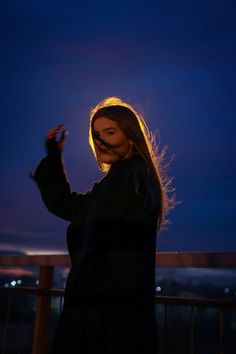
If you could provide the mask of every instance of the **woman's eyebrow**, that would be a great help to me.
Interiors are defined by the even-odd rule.
[[[105,132],[109,130],[114,130],[117,128],[113,127],[108,127],[101,130],[104,132]],[[99,134],[99,132],[95,130],[94,131],[95,134]]]

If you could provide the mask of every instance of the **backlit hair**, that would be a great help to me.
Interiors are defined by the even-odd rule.
[[[102,162],[97,155],[94,142],[94,138],[93,125],[96,119],[103,117],[115,121],[128,138],[132,140],[136,151],[142,158],[146,162],[147,168],[151,170],[155,176],[157,193],[149,193],[159,199],[160,209],[160,213],[158,223],[158,232],[162,225],[166,223],[165,216],[173,204],[174,199],[168,197],[170,183],[172,179],[168,179],[164,173],[163,168],[161,168],[161,163],[163,158],[164,150],[159,153],[157,144],[154,136],[149,130],[143,118],[131,105],[119,98],[115,97],[108,97],[99,103],[96,107],[91,110],[90,115],[89,138],[89,142],[95,157],[101,170],[105,172],[109,172],[110,165]]]

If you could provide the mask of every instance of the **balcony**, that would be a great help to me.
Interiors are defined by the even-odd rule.
[[[52,337],[56,322],[63,304],[63,289],[54,288],[53,277],[56,270],[61,267],[70,267],[70,261],[68,255],[43,255],[27,256],[0,256],[1,269],[13,269],[17,274],[17,269],[37,267],[39,274],[39,279],[36,286],[24,286],[19,279],[0,285],[0,303],[1,307],[0,320],[0,346],[1,354],[30,354],[46,354]],[[236,291],[235,288],[235,297],[228,299],[224,299],[194,296],[167,296],[156,295],[156,305],[158,329],[158,343],[159,349],[158,354],[206,354],[216,353],[223,354],[233,354],[235,349],[233,345],[236,334]],[[236,253],[169,253],[161,252],[156,254],[157,285],[159,274],[163,269],[202,269],[203,273],[207,269],[236,269]]]

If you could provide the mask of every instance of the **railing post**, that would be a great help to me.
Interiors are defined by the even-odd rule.
[[[193,354],[194,354],[195,340],[195,309],[194,305],[191,305],[191,319],[190,336],[190,353]]]
[[[220,313],[220,319],[219,324],[220,334],[219,332],[220,336],[220,349],[219,353],[221,354],[224,354],[224,341],[223,343],[224,335],[224,312],[223,308],[221,308],[219,309]]]
[[[36,311],[34,329],[33,341],[32,354],[46,354],[48,351],[49,324],[50,320],[50,310],[51,300],[50,291],[52,287],[53,279],[53,274],[54,266],[40,266],[39,284],[38,289],[40,291],[37,298],[36,307]]]

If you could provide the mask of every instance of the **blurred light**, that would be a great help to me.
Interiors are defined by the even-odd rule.
[[[39,285],[39,280],[36,280],[35,284],[36,282],[36,285]]]
[[[156,288],[156,292],[160,292],[162,290],[160,286],[157,286]]]
[[[17,284],[15,280],[11,282],[11,284],[13,287]]]
[[[5,282],[4,287],[9,287],[9,285],[10,284],[6,283]]]
[[[22,284],[22,281],[21,280],[17,280],[17,284],[20,284],[18,285]]]
[[[229,293],[229,288],[225,288],[224,291],[225,294]]]

